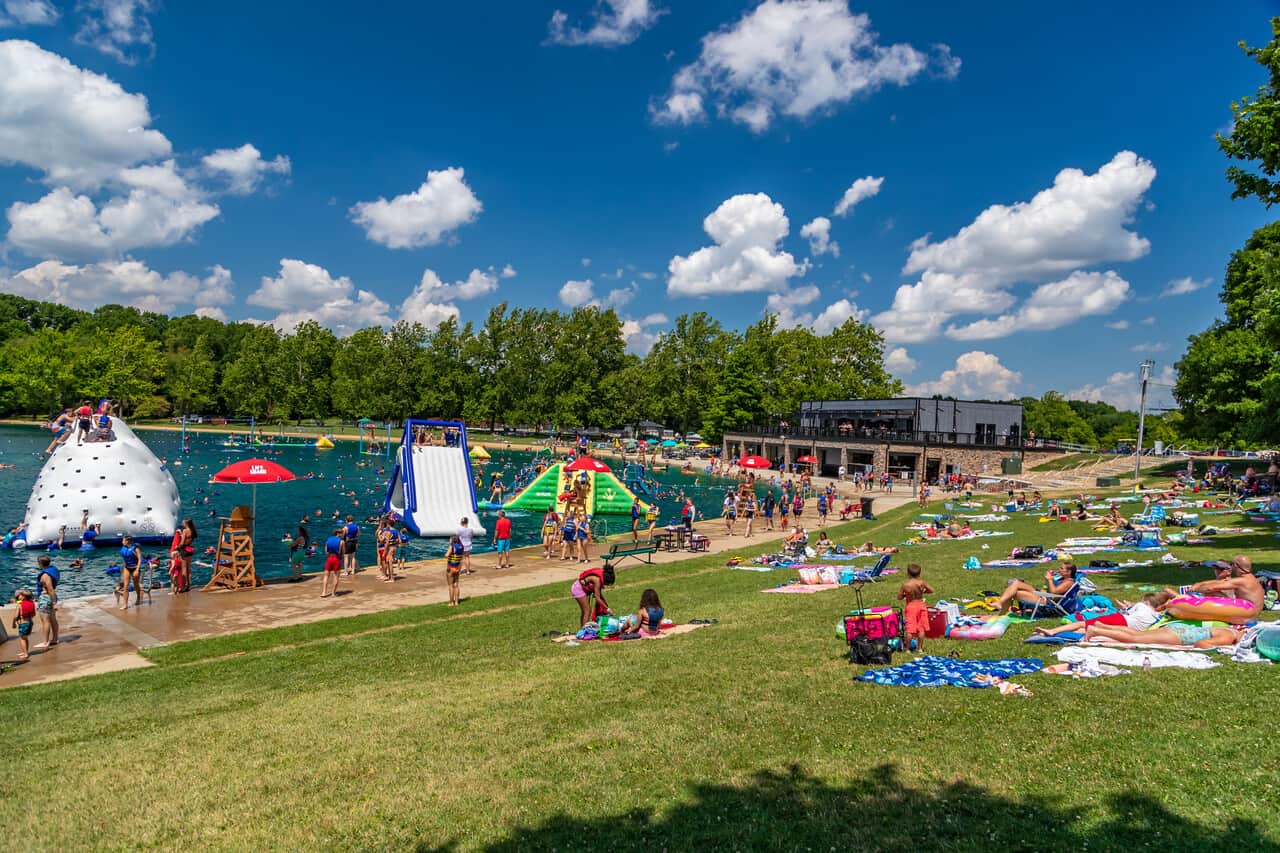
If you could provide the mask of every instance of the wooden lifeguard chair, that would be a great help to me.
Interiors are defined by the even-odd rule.
[[[264,584],[256,575],[253,536],[253,514],[249,506],[236,506],[229,517],[220,518],[220,534],[215,554],[213,576],[204,589],[208,591],[220,589],[235,590],[260,586]]]

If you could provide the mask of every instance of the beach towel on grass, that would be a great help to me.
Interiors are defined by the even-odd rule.
[[[792,594],[809,594],[843,588],[847,585],[840,584],[807,584],[795,583],[789,585],[762,590],[762,592],[769,593]]]
[[[662,629],[661,633],[655,635],[641,634],[639,640],[656,640],[687,633],[707,626],[701,624],[680,624]],[[597,637],[580,639],[573,634],[568,634],[553,638],[553,642],[560,643],[565,643],[572,640],[578,643],[595,642],[612,643],[618,642],[622,643],[631,642],[627,640],[622,640],[617,637],[610,637],[603,640]]]
[[[1027,568],[1044,563],[1053,561],[1053,558],[1046,556],[1041,558],[1031,559],[1002,559],[989,561],[981,563],[979,567],[982,569],[1003,568]]]
[[[1221,665],[1202,653],[1186,651],[1144,651],[1116,648],[1076,645],[1064,648],[1055,654],[1060,660],[1070,663],[1084,663],[1088,662],[1138,668],[1142,667],[1145,661],[1149,661],[1152,668],[1210,669]]]
[[[1032,659],[961,660],[935,656],[926,656],[898,666],[866,671],[854,680],[879,684],[923,687],[950,686],[980,688],[992,686],[989,682],[979,681],[979,676],[1005,678],[1039,671],[1043,665],[1042,660]]]

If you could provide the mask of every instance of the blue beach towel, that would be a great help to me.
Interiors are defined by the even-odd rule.
[[[898,666],[866,671],[854,680],[880,684],[925,687],[950,686],[981,688],[991,685],[977,682],[975,678],[980,675],[989,675],[1005,678],[1039,671],[1043,665],[1042,661],[1035,659],[957,660],[945,657],[927,656]]]

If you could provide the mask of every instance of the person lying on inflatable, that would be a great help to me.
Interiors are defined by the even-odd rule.
[[[1255,619],[1264,607],[1265,591],[1258,579],[1253,575],[1251,558],[1245,555],[1238,555],[1229,562],[1219,560],[1214,566],[1215,578],[1178,590],[1165,590],[1174,596],[1165,611],[1175,619],[1218,621],[1232,623],[1242,623]]]

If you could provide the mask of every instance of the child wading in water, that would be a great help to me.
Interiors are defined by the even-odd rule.
[[[906,640],[908,644],[913,637],[917,640],[917,651],[923,651],[928,619],[927,607],[924,596],[935,592],[927,583],[920,579],[921,566],[913,563],[908,566],[909,579],[901,585],[897,598],[905,602],[904,612]]]

